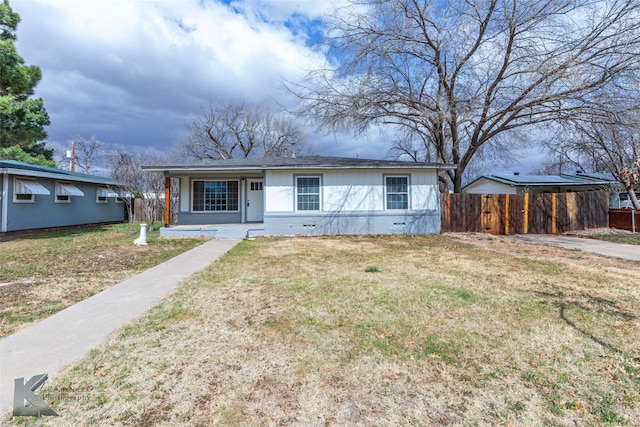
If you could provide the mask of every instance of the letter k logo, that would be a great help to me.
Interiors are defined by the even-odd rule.
[[[33,392],[48,379],[47,374],[40,374],[32,377],[29,381],[25,383],[24,378],[15,379],[14,403],[13,410],[13,416],[34,416],[41,417],[42,415],[55,416],[59,415],[52,409],[41,399]],[[29,402],[34,406],[26,406],[25,401]]]

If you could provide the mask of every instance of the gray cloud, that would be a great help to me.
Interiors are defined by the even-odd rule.
[[[150,146],[169,149],[182,132],[186,120],[208,104],[243,97],[252,102],[275,102],[290,106],[293,101],[280,87],[280,76],[294,80],[322,58],[305,46],[305,38],[289,29],[287,19],[313,20],[324,10],[324,2],[253,2],[228,4],[190,0],[139,1],[129,0],[107,0],[99,3],[76,0],[30,0],[11,3],[14,10],[21,15],[22,21],[18,29],[18,51],[28,63],[41,67],[44,76],[35,94],[43,98],[52,123],[47,129],[50,141],[63,144],[75,135],[94,136],[103,141],[128,146]]]

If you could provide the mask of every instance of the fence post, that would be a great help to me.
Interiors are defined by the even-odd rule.
[[[509,207],[510,195],[506,193],[505,202],[505,235],[509,236]]]
[[[551,233],[553,234],[557,234],[557,195],[556,193],[552,193],[552,216]]]
[[[528,234],[528,213],[529,197],[529,193],[525,193],[524,196],[524,221],[523,232],[524,234]]]

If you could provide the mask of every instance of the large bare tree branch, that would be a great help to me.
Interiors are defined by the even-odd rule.
[[[305,141],[305,135],[293,118],[280,114],[274,114],[270,110],[259,107],[250,107],[246,101],[233,101],[223,105],[211,105],[202,111],[200,115],[187,124],[187,131],[185,137],[177,143],[178,152],[182,158],[199,160],[214,159],[228,159],[242,157],[260,157],[279,156],[299,154],[303,150]]]
[[[638,86],[629,84],[640,65],[640,5],[638,0],[418,0],[354,1],[350,5],[338,9],[328,22],[329,27],[324,42],[333,67],[310,72],[302,83],[288,85],[303,103],[299,113],[316,119],[320,128],[331,131],[352,129],[358,134],[373,124],[387,123],[402,127],[416,134],[433,149],[422,153],[438,153],[436,161],[457,163],[459,167],[449,175],[455,191],[460,191],[465,170],[485,144],[504,144],[505,136],[514,131],[599,114],[604,93],[609,101],[622,106],[636,97]]]

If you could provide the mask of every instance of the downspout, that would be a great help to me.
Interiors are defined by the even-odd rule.
[[[0,232],[7,232],[8,224],[8,201],[9,179],[8,172],[5,168],[2,171],[2,192],[0,196],[2,205],[2,212],[1,217]]]

